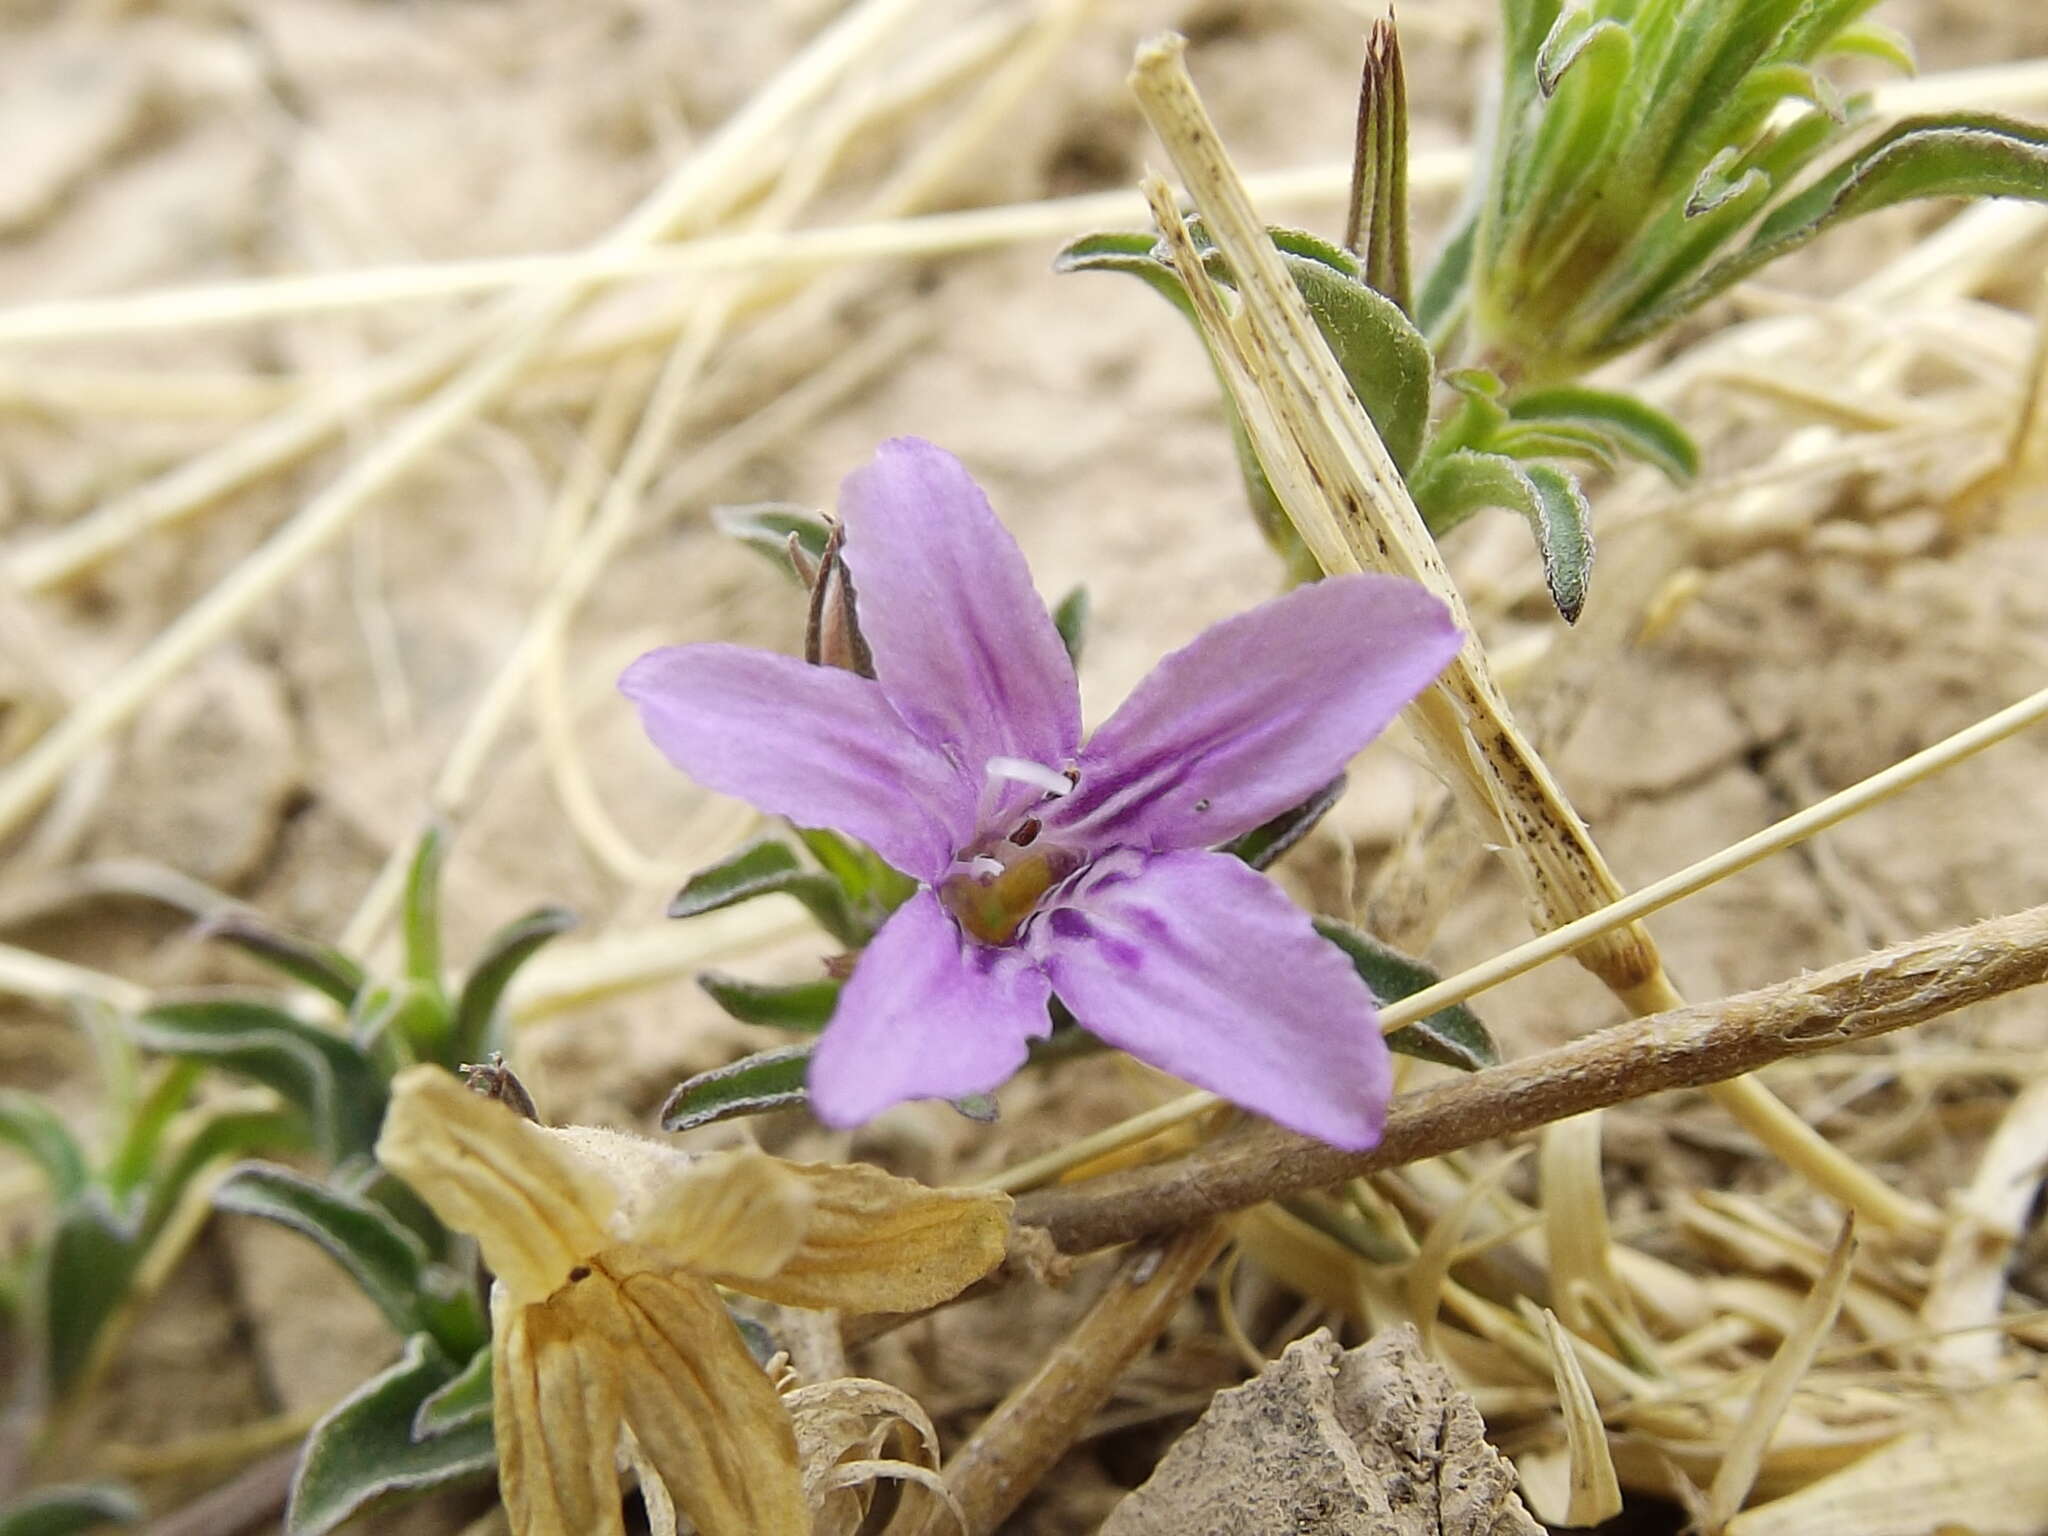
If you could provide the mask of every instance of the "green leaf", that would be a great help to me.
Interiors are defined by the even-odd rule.
[[[83,1536],[109,1523],[132,1524],[143,1518],[144,1509],[137,1497],[125,1487],[113,1484],[47,1486],[0,1506],[0,1536]]]
[[[854,911],[860,930],[853,947],[864,946],[878,926],[917,890],[917,883],[861,844],[826,830],[797,828],[797,835],[821,866],[836,881]]]
[[[232,911],[216,916],[201,927],[200,936],[233,945],[285,975],[324,994],[345,1010],[352,1007],[365,979],[362,969],[353,959],[333,948],[274,927],[252,912]]]
[[[456,1375],[455,1369],[426,1335],[409,1337],[400,1360],[366,1382],[319,1421],[310,1433],[295,1479],[286,1520],[286,1536],[323,1536],[381,1499],[481,1479],[494,1469],[496,1457],[490,1424],[474,1421],[438,1435],[415,1439],[412,1425],[427,1399]]]
[[[467,1362],[454,1377],[431,1393],[421,1404],[413,1420],[412,1435],[417,1441],[490,1420],[493,1405],[492,1350],[487,1344],[474,1351]]]
[[[717,972],[703,972],[697,978],[699,986],[730,1016],[743,1023],[762,1025],[814,1034],[824,1028],[836,1007],[842,983],[831,976],[805,982],[782,984],[759,983]]]
[[[1320,821],[1341,797],[1348,785],[1347,776],[1340,774],[1307,799],[1221,847],[1220,851],[1238,858],[1255,870],[1267,869],[1302,840]]]
[[[1498,1049],[1482,1022],[1463,1004],[1454,1004],[1387,1036],[1389,1049],[1465,1071],[1476,1071],[1499,1064]],[[1313,922],[1318,933],[1343,951],[1383,1007],[1437,983],[1442,978],[1429,967],[1356,928],[1332,918],[1318,917]]]
[[[1616,331],[1616,346],[1628,346],[1660,329],[1754,271],[1809,242],[1835,223],[1910,200],[1951,196],[2009,196],[2048,202],[2048,129],[1994,114],[1959,113],[1908,118],[1767,214],[1744,246],[1675,294],[1626,318]]]
[[[1902,75],[1909,77],[1917,73],[1917,62],[1910,42],[1902,33],[1881,23],[1865,20],[1838,33],[1823,49],[1823,56],[1862,56],[1892,65]]]
[[[475,1307],[460,1299],[446,1272],[439,1273],[419,1239],[382,1209],[361,1198],[279,1166],[251,1162],[234,1169],[217,1189],[213,1200],[218,1209],[274,1221],[311,1239],[332,1257],[401,1334],[428,1333],[451,1352],[464,1358],[487,1336]]]
[[[160,1063],[152,1087],[136,1102],[114,1152],[107,1161],[102,1181],[117,1203],[125,1200],[150,1178],[170,1126],[185,1107],[202,1070],[198,1062],[178,1060]]]
[[[424,987],[438,990],[442,983],[442,960],[440,904],[444,841],[440,827],[434,826],[423,833],[407,872],[403,898],[401,926],[406,975]]]
[[[1064,596],[1053,610],[1052,618],[1070,662],[1078,669],[1085,646],[1086,633],[1091,611],[1091,602],[1087,587],[1078,584]]]
[[[1477,224],[1476,216],[1468,213],[1448,238],[1426,276],[1416,299],[1415,322],[1432,348],[1442,351],[1469,306],[1469,289]]]
[[[807,1045],[776,1049],[752,1055],[724,1067],[698,1074],[674,1088],[661,1109],[660,1124],[665,1131],[678,1132],[741,1116],[800,1106],[807,1103],[806,1075],[812,1047]]]
[[[717,529],[763,554],[779,568],[793,576],[797,574],[790,561],[788,550],[790,536],[795,535],[799,548],[814,562],[822,559],[830,533],[830,525],[819,511],[794,503],[763,503],[746,505],[713,507],[710,516]]]
[[[384,1083],[367,1058],[350,1042],[268,1004],[239,998],[220,997],[157,1005],[143,1013],[133,1026],[137,1042],[147,1049],[220,1067],[271,1087],[308,1116],[316,1146],[333,1163],[369,1154],[380,1126],[386,1098]]]
[[[994,1124],[1000,1119],[999,1108],[995,1099],[991,1094],[982,1093],[969,1095],[950,1101],[954,1109],[964,1117],[979,1124]]]
[[[62,1205],[80,1196],[91,1178],[84,1151],[56,1113],[41,1098],[21,1090],[0,1088],[0,1142],[17,1148],[42,1170],[54,1204]]]
[[[463,985],[454,1011],[453,1060],[444,1064],[453,1067],[480,1060],[498,1045],[494,1029],[498,1007],[508,983],[521,966],[546,943],[575,925],[576,917],[564,907],[543,907],[501,929],[487,941],[484,951]]]
[[[295,1111],[247,1111],[217,1110],[204,1112],[184,1134],[167,1166],[149,1180],[146,1206],[140,1229],[145,1242],[153,1238],[173,1211],[189,1185],[208,1168],[223,1161],[260,1152],[300,1151],[309,1149],[309,1135],[305,1117]]]
[[[47,1379],[52,1400],[61,1402],[86,1374],[104,1329],[128,1297],[140,1250],[135,1217],[118,1214],[98,1188],[88,1188],[82,1196],[61,1208],[41,1261],[39,1284]]]
[[[1593,558],[1589,505],[1574,478],[1546,465],[1523,466],[1502,455],[1459,449],[1431,458],[1413,486],[1416,502],[1432,532],[1438,536],[1485,507],[1501,507],[1524,515],[1536,537],[1550,595],[1566,622],[1575,622],[1585,603]]]
[[[1619,392],[1576,386],[1567,386],[1527,393],[1511,400],[1511,416],[1518,421],[1569,421],[1596,428],[1612,439],[1624,452],[1659,469],[1675,483],[1684,484],[1698,475],[1699,451],[1691,438],[1673,419],[1638,398]]]
[[[839,942],[856,946],[867,937],[850,909],[844,889],[828,875],[805,867],[789,845],[772,837],[758,840],[692,877],[670,903],[667,914],[672,918],[687,918],[728,907],[766,895],[781,893],[795,897]]]

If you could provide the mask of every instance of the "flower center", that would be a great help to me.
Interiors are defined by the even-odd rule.
[[[991,945],[1008,943],[1051,887],[1073,872],[1082,861],[1072,850],[1037,842],[1042,825],[1037,816],[1027,814],[1005,833],[983,839],[957,856],[953,871],[936,887],[940,900],[968,933]],[[1038,786],[1050,800],[1070,793],[1075,781],[1070,774],[1024,759],[999,756],[987,760],[983,813],[987,816],[1006,781]]]

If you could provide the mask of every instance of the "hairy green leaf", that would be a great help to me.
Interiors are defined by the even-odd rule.
[[[1661,470],[1673,483],[1686,483],[1698,475],[1699,451],[1690,436],[1673,419],[1638,398],[1620,392],[1577,386],[1565,386],[1516,396],[1511,402],[1511,416],[1517,421],[1568,421],[1595,428],[1610,437],[1624,452]]]
[[[1341,797],[1347,787],[1347,777],[1341,774],[1309,798],[1226,844],[1219,850],[1238,858],[1255,870],[1265,870],[1300,842],[1322,819]]]
[[[140,1252],[136,1218],[116,1212],[100,1189],[89,1187],[80,1197],[61,1207],[40,1263],[39,1283],[46,1375],[52,1400],[60,1402],[85,1376],[106,1327],[127,1298]]]
[[[827,830],[798,828],[798,838],[839,885],[854,913],[859,930],[852,946],[864,945],[884,920],[915,892],[918,884],[863,845]]]
[[[800,550],[814,562],[822,559],[830,533],[830,525],[819,511],[796,503],[764,503],[714,507],[710,513],[713,524],[722,532],[755,549],[792,576],[798,575],[789,559],[789,541],[794,536]]]
[[[144,1508],[133,1493],[117,1484],[47,1486],[0,1506],[0,1536],[84,1536],[108,1524],[132,1524],[143,1518]]]
[[[41,1098],[21,1090],[0,1088],[0,1142],[17,1148],[42,1170],[54,1204],[65,1204],[83,1193],[91,1175],[84,1151],[56,1113]]]
[[[1535,534],[1552,600],[1567,622],[1575,622],[1585,603],[1593,558],[1589,506],[1575,479],[1547,465],[1522,465],[1500,454],[1458,449],[1430,459],[1413,486],[1416,502],[1432,532],[1439,535],[1485,507],[1499,507],[1522,514]]]
[[[487,1343],[474,1351],[458,1373],[423,1400],[413,1420],[412,1435],[416,1441],[488,1421],[493,1408],[492,1351]]]
[[[487,941],[483,953],[465,981],[455,1005],[452,1060],[444,1064],[451,1068],[482,1060],[491,1050],[499,1048],[495,1028],[498,1006],[512,977],[541,947],[576,924],[576,916],[563,907],[550,906],[539,909],[501,929]]]
[[[274,927],[254,912],[230,911],[208,921],[201,929],[201,936],[233,945],[285,975],[324,994],[345,1010],[351,1008],[364,981],[364,972],[352,958],[331,947]]]
[[[482,1479],[494,1469],[496,1456],[490,1423],[475,1420],[438,1435],[416,1438],[412,1427],[426,1400],[456,1376],[456,1369],[425,1334],[409,1337],[399,1361],[371,1378],[322,1418],[310,1432],[293,1486],[286,1522],[287,1536],[323,1536],[383,1498]]]
[[[369,1154],[381,1122],[386,1096],[384,1083],[368,1059],[352,1043],[269,1004],[236,997],[211,997],[157,1005],[140,1016],[134,1025],[135,1039],[148,1050],[207,1063],[250,1078],[275,1090],[307,1115],[316,1145],[333,1163]]]
[[[732,1118],[803,1105],[807,1102],[806,1076],[812,1047],[806,1045],[769,1050],[694,1077],[675,1087],[661,1109],[660,1123],[665,1131],[680,1132]]]
[[[866,937],[849,906],[845,890],[827,874],[806,868],[788,844],[772,837],[757,840],[691,878],[671,901],[667,914],[672,918],[688,918],[772,894],[787,894],[800,902],[835,939],[855,946]]]
[[[1463,1004],[1455,1004],[1388,1035],[1389,1049],[1465,1071],[1476,1071],[1499,1064],[1498,1049],[1482,1022]],[[1442,978],[1427,966],[1366,933],[1336,919],[1319,917],[1313,922],[1318,933],[1341,949],[1383,1006],[1433,985]]]
[[[714,971],[699,974],[697,983],[727,1014],[741,1022],[810,1033],[824,1029],[836,1006],[842,983],[832,977],[821,977],[813,981],[785,984],[758,983]]]
[[[407,977],[426,988],[438,991],[442,984],[442,958],[440,900],[445,849],[442,831],[437,825],[423,833],[407,872],[404,890],[401,927]]]

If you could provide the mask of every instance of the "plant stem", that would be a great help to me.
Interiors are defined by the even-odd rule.
[[[1611,1027],[1545,1053],[1453,1081],[1396,1102],[1379,1146],[1353,1154],[1266,1125],[1235,1134],[1169,1161],[1023,1197],[1017,1205],[1017,1224],[1045,1228],[1060,1249],[1075,1255],[1386,1168],[1400,1166],[1655,1093],[1720,1083],[1778,1061],[1867,1040],[2048,979],[2048,904],[1911,942],[1713,1004],[1689,1006]]]
[[[1131,1362],[1154,1341],[1229,1240],[1222,1225],[1210,1224],[1184,1230],[1162,1246],[1146,1245],[1127,1256],[1104,1292],[1084,1318],[1027,1380],[1012,1391],[945,1467],[945,1480],[966,1515],[966,1536],[990,1536],[1078,1438]],[[951,1520],[937,1511],[922,1536],[952,1530]]]

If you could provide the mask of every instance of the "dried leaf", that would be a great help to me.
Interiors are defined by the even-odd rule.
[[[1620,1512],[1622,1505],[1620,1489],[1599,1408],[1570,1341],[1555,1315],[1546,1308],[1542,1313],[1543,1328],[1564,1421],[1568,1454],[1568,1493],[1563,1510],[1544,1512],[1545,1523],[1575,1528],[1594,1526]]]

